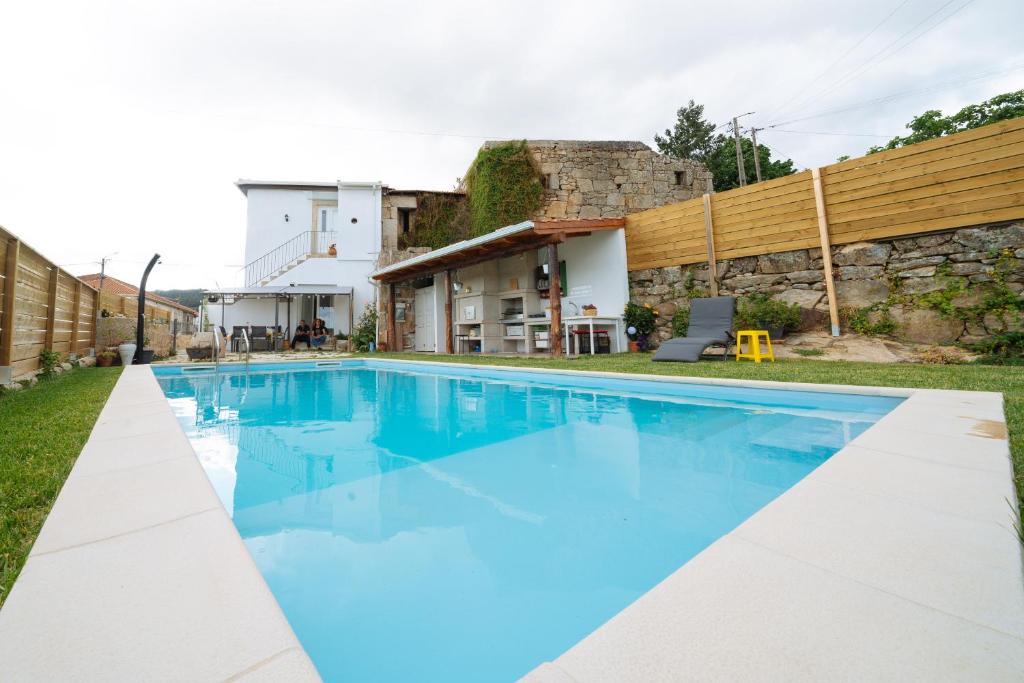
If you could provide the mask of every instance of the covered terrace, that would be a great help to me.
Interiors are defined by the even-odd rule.
[[[581,309],[603,308],[602,321],[619,335],[619,317],[628,295],[623,218],[525,221],[470,240],[466,240],[378,269],[371,277],[380,284],[384,312],[380,334],[381,345],[388,350],[402,350],[407,346],[397,324],[406,319],[409,303],[398,303],[396,293],[399,287],[418,286],[415,302],[416,350],[458,353],[468,350],[484,353],[531,353],[540,351],[560,357],[566,350],[561,330],[565,321],[581,317]],[[563,301],[568,298],[575,309],[569,317],[563,316]],[[436,332],[436,345],[430,345],[430,337]],[[567,251],[573,254],[567,270]],[[571,277],[574,286],[569,290],[567,280]],[[420,344],[421,331],[427,341]],[[420,292],[430,289],[422,298]]]

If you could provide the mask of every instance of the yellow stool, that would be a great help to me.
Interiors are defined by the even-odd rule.
[[[736,341],[736,361],[744,358],[753,359],[756,363],[760,363],[764,356],[774,362],[774,356],[770,338],[768,332],[764,330],[742,330],[737,332]],[[762,355],[761,348],[761,342],[762,338],[767,348],[767,353]],[[745,353],[741,352],[744,340],[748,347]]]

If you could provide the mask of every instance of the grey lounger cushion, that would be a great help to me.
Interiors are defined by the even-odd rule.
[[[734,297],[723,296],[694,299],[691,303],[690,312],[690,321],[687,336],[668,340],[661,344],[653,357],[653,361],[679,361],[696,362],[708,347],[718,345],[727,347],[730,341],[730,331],[733,324],[736,302]]]

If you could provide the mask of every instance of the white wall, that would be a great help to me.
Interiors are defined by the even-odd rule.
[[[250,188],[247,194],[247,224],[244,263],[247,264],[269,252],[304,231],[310,231],[312,227],[312,192],[300,190]],[[289,217],[288,221],[283,220],[286,213]]]
[[[625,236],[623,228],[612,231],[598,231],[586,237],[571,238],[558,246],[559,258],[566,261],[568,286],[567,296],[562,298],[562,316],[570,316],[576,314],[576,309],[570,302],[581,308],[586,304],[592,304],[598,307],[598,316],[621,316],[629,297]],[[572,289],[581,287],[589,288],[589,293],[572,296]],[[620,339],[619,349],[625,349],[626,339],[624,333]],[[612,350],[616,349],[613,341]]]
[[[380,250],[381,238],[381,189],[379,184],[343,184],[339,184],[338,199],[337,229],[339,233],[338,244],[339,257],[351,259],[370,259],[375,260]]]

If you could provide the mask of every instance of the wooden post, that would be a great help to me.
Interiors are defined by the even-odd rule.
[[[552,356],[559,357],[563,355],[561,303],[561,287],[559,261],[557,244],[559,240],[553,240],[548,245],[548,266],[549,298],[551,313],[551,321],[549,337],[550,351]]]
[[[397,340],[396,301],[395,284],[390,282],[388,286],[387,315],[388,320],[387,327],[387,335],[386,333],[388,348],[391,351],[402,351]]]
[[[719,294],[716,257],[714,243],[714,235],[711,205],[711,195],[706,192],[703,196],[704,219],[708,261],[709,265],[709,283],[711,295],[716,297]]]
[[[0,366],[10,366],[12,362],[12,353],[15,330],[15,315],[18,265],[19,259],[20,241],[16,239],[8,240],[4,272],[5,276],[4,297],[2,317],[0,321]]]
[[[47,350],[52,350],[53,345],[55,322],[57,292],[59,277],[59,268],[55,266],[50,270],[50,277],[49,281],[47,318],[44,345]]]
[[[78,354],[78,338],[80,326],[80,321],[82,282],[76,279],[73,303],[72,316],[71,338],[69,348],[70,353]]]
[[[762,176],[759,158],[756,134],[757,130],[763,130],[752,126],[751,131],[752,142],[754,154],[753,156],[755,168],[756,180],[758,183],[762,182]]]
[[[839,336],[839,325],[838,308],[835,290],[829,233],[821,179],[820,168],[816,167],[812,171],[812,178],[822,254],[824,275],[831,323],[831,331],[833,336]]]
[[[445,352],[448,354],[454,354],[453,319],[453,274],[451,269],[445,271],[444,283],[445,291],[445,306],[444,310],[445,314]]]
[[[91,318],[93,322],[90,337],[89,345],[95,352],[97,343],[99,315],[100,311],[99,293],[97,290],[91,297],[93,308]]]

